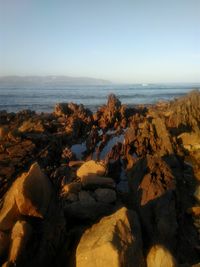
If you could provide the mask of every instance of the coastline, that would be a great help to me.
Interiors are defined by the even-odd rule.
[[[200,204],[200,91],[194,91],[173,101],[165,101],[154,104],[127,106],[122,104],[115,95],[110,95],[106,105],[100,106],[97,111],[93,112],[82,105],[70,103],[61,103],[56,105],[53,113],[42,113],[26,110],[15,113],[11,112],[0,111],[0,208],[0,237],[4,242],[0,252],[0,263],[16,261],[25,267],[29,259],[25,256],[35,254],[35,258],[28,266],[54,266],[62,266],[73,261],[73,257],[83,266],[81,255],[89,255],[93,247],[83,248],[90,236],[85,234],[85,229],[93,229],[99,222],[99,227],[110,227],[110,223],[102,222],[107,215],[116,220],[122,220],[120,216],[127,222],[128,210],[135,211],[133,223],[130,230],[133,234],[136,228],[141,229],[135,237],[139,245],[135,248],[134,240],[129,243],[126,239],[128,249],[123,248],[126,260],[135,262],[140,266],[145,266],[145,262],[151,258],[151,248],[160,253],[160,247],[154,247],[155,243],[162,245],[166,257],[171,258],[173,262],[192,264],[199,262]],[[29,235],[25,230],[18,246],[9,237],[16,224],[23,219],[33,233]],[[25,171],[32,177],[41,176],[41,181],[36,179],[27,184],[25,189],[19,191],[20,183],[16,185],[15,181],[20,180]],[[15,196],[15,200],[5,200],[15,186],[20,193]],[[127,212],[121,211],[117,216],[112,217],[113,212],[119,211],[121,207],[127,208]],[[139,256],[129,255],[128,248],[138,252]],[[122,257],[113,237],[113,246],[117,247],[117,256]],[[13,203],[21,203],[22,194],[25,202],[16,208]],[[37,193],[44,182],[44,191],[41,195]],[[51,244],[55,244],[51,253],[47,252]],[[112,229],[113,236],[124,237],[117,233]],[[30,240],[29,245],[20,245],[26,240]],[[41,230],[43,234],[40,241],[37,237]],[[13,250],[17,251],[11,259],[7,254],[12,255]],[[30,186],[34,187],[33,192],[29,195]],[[47,188],[51,191],[51,197],[48,197]],[[31,205],[27,204],[30,199]],[[44,173],[46,178],[42,178]],[[35,184],[39,187],[34,188]]]

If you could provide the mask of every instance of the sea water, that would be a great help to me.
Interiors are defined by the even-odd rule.
[[[14,112],[25,109],[30,109],[39,112],[52,112],[56,103],[62,102],[73,102],[79,104],[80,103],[94,111],[101,105],[106,104],[108,94],[114,93],[120,100],[124,104],[132,105],[141,104],[152,104],[160,101],[171,100],[183,95],[196,88],[200,88],[200,84],[125,84],[116,84],[92,86],[64,86],[57,88],[53,88],[45,86],[40,88],[29,87],[9,88],[2,87],[0,83],[0,110],[6,110],[9,112]]]

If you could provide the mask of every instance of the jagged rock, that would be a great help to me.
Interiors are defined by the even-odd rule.
[[[117,267],[117,266],[122,267],[135,266],[140,267],[145,266],[143,257],[142,252],[142,245],[140,227],[138,219],[136,214],[132,211],[130,211],[125,208],[121,208],[113,214],[104,218],[100,220],[100,222],[94,225],[89,229],[84,232],[78,245],[76,252],[76,266],[79,267],[85,266],[92,267],[100,267],[104,266]]]
[[[9,155],[10,158],[23,158],[29,155],[30,158],[30,153],[34,152],[35,146],[32,141],[28,140],[25,140],[21,142],[13,145],[7,148],[6,150]]]
[[[45,130],[44,126],[41,120],[37,120],[29,119],[28,121],[24,121],[21,126],[20,126],[18,130],[22,133],[32,132],[43,133]]]
[[[116,193],[114,190],[106,188],[99,188],[95,190],[95,194],[97,201],[108,203],[112,203],[115,202],[117,198]]]
[[[54,112],[56,116],[62,116],[70,114],[70,109],[68,107],[68,103],[60,103],[56,104],[54,108]]]
[[[109,110],[113,110],[117,109],[116,110],[120,108],[121,107],[121,103],[117,97],[113,94],[111,94],[108,96],[107,107]]]
[[[180,132],[184,130],[188,130],[192,128],[193,130],[199,132],[200,114],[200,93],[197,89],[184,96],[172,102],[167,111],[168,122],[168,126],[176,128]]]
[[[2,141],[6,139],[8,135],[9,129],[7,126],[1,126],[0,129],[0,141]]]
[[[159,157],[155,156],[147,156],[146,158],[139,161],[137,163],[129,174],[129,182],[130,188],[139,202],[139,205],[143,206],[150,201],[163,195],[167,190],[171,190],[175,189],[175,179],[170,168],[166,163],[166,162]]]
[[[171,253],[165,248],[160,245],[154,245],[150,250],[147,256],[147,267],[178,267],[176,261]]]
[[[85,162],[77,171],[77,175],[81,180],[85,177],[88,177],[96,175],[100,176],[104,176],[106,172],[106,168],[104,164],[100,162],[96,162],[92,160]]]
[[[155,127],[156,133],[159,139],[160,146],[159,151],[160,156],[163,156],[167,154],[173,154],[173,150],[171,142],[169,133],[166,127],[164,119],[154,114],[154,119],[153,117],[152,123]]]
[[[105,129],[113,126],[116,128],[118,127],[121,115],[120,111],[121,107],[121,103],[117,97],[113,94],[112,94],[108,96],[107,106],[102,106],[97,112],[97,113],[94,117],[95,120],[98,120],[98,125],[99,123],[100,128]],[[122,113],[123,115],[123,111],[122,109]]]
[[[42,218],[44,218],[45,214],[46,214],[51,196],[51,186],[50,182],[46,176],[42,172],[38,164],[34,163],[31,167],[27,173],[23,173],[13,184],[7,193],[4,202],[3,206],[0,212],[0,230],[8,230],[12,228],[15,223],[19,218],[20,215],[32,216]]]
[[[151,111],[147,119],[142,116],[136,115],[132,117],[131,126],[132,127],[128,128],[125,134],[125,145],[131,147],[132,152],[137,154],[139,156],[144,156],[147,154],[151,154],[155,153],[161,156],[173,154],[173,149],[170,138],[170,135],[165,124],[164,118],[156,114],[156,112]]]
[[[130,200],[133,206],[133,207],[137,209],[140,215],[143,229],[146,234],[147,243],[160,242],[170,246],[174,247],[176,243],[177,222],[176,213],[176,203],[175,196],[173,192],[175,189],[175,178],[170,168],[161,158],[154,156],[146,156],[148,158],[139,160],[129,174],[129,183],[131,192],[130,195]]]

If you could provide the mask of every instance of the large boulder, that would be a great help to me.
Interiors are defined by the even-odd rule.
[[[113,214],[104,218],[100,220],[100,222],[94,225],[89,229],[85,231],[81,238],[76,251],[76,266],[79,267],[100,267],[104,266],[115,267],[140,267],[144,266],[144,261],[142,251],[142,246],[140,226],[136,213],[130,211],[125,208],[121,208]]]
[[[51,186],[50,182],[46,176],[44,175],[39,166],[38,163],[34,163],[31,167],[28,172],[24,173],[18,178],[16,180],[11,187],[7,193],[4,202],[3,206],[0,212],[0,230],[7,230],[11,229],[17,220],[19,219],[20,215],[31,216],[40,218],[44,218],[45,214],[46,214],[51,197]]]

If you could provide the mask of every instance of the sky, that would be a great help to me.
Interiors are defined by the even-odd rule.
[[[56,75],[81,76],[100,78],[122,83],[175,82],[200,82],[200,0],[0,0],[0,76],[13,75]]]

